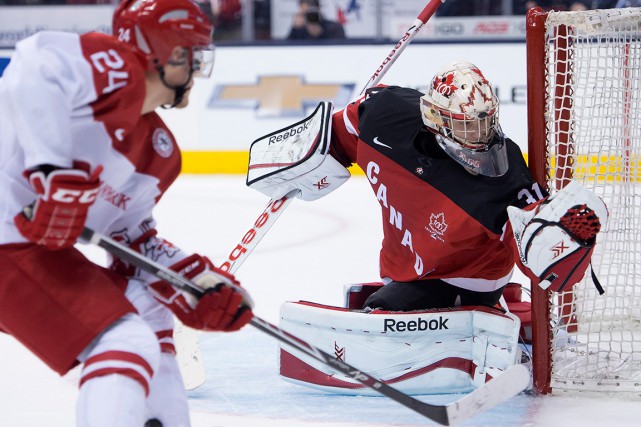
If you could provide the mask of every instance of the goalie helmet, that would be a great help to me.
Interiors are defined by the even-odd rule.
[[[211,46],[211,40],[213,27],[200,8],[192,0],[123,0],[114,12],[112,26],[113,33],[118,39],[127,43],[137,52],[146,58],[148,70],[157,70],[161,72],[163,66],[171,62],[170,58],[175,47],[183,47],[187,49],[192,71],[206,77],[210,76],[213,63],[213,50]]]
[[[441,69],[433,78],[425,95],[421,97],[420,104],[422,119],[427,128],[436,134],[437,142],[446,153],[471,173],[489,176],[501,176],[508,170],[507,151],[505,147],[505,139],[498,122],[499,102],[490,83],[476,66],[467,62],[454,62]]]

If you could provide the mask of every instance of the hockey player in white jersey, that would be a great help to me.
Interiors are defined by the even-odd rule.
[[[42,32],[20,42],[0,82],[0,271],[0,330],[9,333],[61,376],[82,363],[77,408],[77,426],[139,427],[146,425],[189,426],[187,401],[176,361],[172,335],[174,313],[186,326],[207,331],[235,331],[252,319],[252,310],[244,305],[242,295],[227,284],[239,285],[234,277],[217,269],[206,257],[183,251],[157,236],[153,208],[180,172],[181,156],[173,136],[154,109],[186,106],[194,75],[207,75],[211,71],[208,52],[212,31],[211,24],[192,0],[126,0],[114,11],[114,36],[96,33],[81,35],[58,32]],[[84,225],[125,243],[152,259],[183,274],[209,291],[199,300],[174,290],[171,286],[115,259],[109,270],[87,260],[74,246]]]

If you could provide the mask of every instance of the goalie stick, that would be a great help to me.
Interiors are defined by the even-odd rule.
[[[276,220],[296,195],[297,190],[290,192],[280,199],[276,200],[272,199],[255,221],[251,228],[247,231],[219,267],[233,275],[246,259]],[[201,386],[206,382],[206,373],[198,338],[198,332],[182,324],[177,318],[174,330],[174,341],[177,351],[176,357],[180,368],[186,390],[192,390]]]
[[[276,200],[272,199],[268,202],[267,206],[255,222],[255,227],[251,228],[243,237],[240,242],[229,255],[226,261],[222,264],[221,268],[233,274],[239,267],[267,232],[276,220],[297,194],[297,190],[292,190],[280,199]],[[407,46],[414,38],[418,32],[428,21],[434,14],[440,5],[447,0],[430,0],[423,10],[421,11],[413,23],[380,65],[361,91],[361,95],[366,90],[379,83],[382,78]],[[268,223],[260,227],[256,227],[266,214],[268,215]],[[250,244],[245,243],[245,238],[250,238]],[[278,205],[278,209],[272,208]]]
[[[430,0],[423,10],[422,10],[413,23],[407,30],[403,36],[380,65],[361,91],[361,95],[368,89],[379,83],[382,78],[407,46],[421,29],[433,15],[441,4],[447,0]]]
[[[232,250],[220,267],[233,275],[253,250],[285,209],[297,195],[300,190],[292,190],[280,199],[270,199],[264,211],[259,215],[254,224],[243,236],[240,241]],[[407,46],[445,0],[430,0],[412,24],[379,66],[362,90],[361,94],[379,82]],[[206,382],[205,373],[200,354],[200,348],[197,341],[197,335],[192,331],[187,335],[183,326],[179,325],[175,332],[177,342],[185,343],[184,346],[189,348],[189,351],[178,352],[184,372],[190,379],[188,389],[196,388]],[[182,353],[189,353],[184,358]]]
[[[522,365],[513,365],[500,375],[460,399],[446,405],[437,405],[423,402],[400,391],[315,347],[272,324],[254,315],[250,322],[252,326],[281,342],[292,349],[302,352],[316,359],[336,371],[352,378],[364,385],[431,420],[447,426],[457,424],[510,398],[524,390],[530,382],[529,370]],[[127,262],[166,281],[176,288],[194,295],[203,295],[203,290],[192,282],[169,269],[156,263],[122,244],[84,227],[81,237],[89,243],[96,245]],[[232,286],[243,293],[246,303],[253,305],[251,298],[243,289]]]
[[[292,190],[280,199],[271,199],[263,211],[258,217],[251,228],[245,233],[239,242],[230,253],[225,261],[221,264],[220,268],[232,274],[234,274],[253,250],[289,204],[297,194],[298,190]]]

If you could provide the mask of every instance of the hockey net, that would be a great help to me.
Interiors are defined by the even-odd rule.
[[[605,290],[605,295],[598,295],[590,274],[570,291],[559,293],[542,291],[538,286],[533,286],[534,386],[539,393],[589,392],[641,396],[641,98],[641,8],[631,8],[577,12],[545,12],[538,8],[528,11],[527,19],[529,166],[535,179],[553,193],[564,187],[570,179],[578,180],[597,194],[606,202],[611,217],[599,236],[592,263],[593,270]]]

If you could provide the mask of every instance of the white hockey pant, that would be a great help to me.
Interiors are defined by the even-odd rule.
[[[172,313],[152,297],[140,281],[130,280],[126,295],[140,315],[128,315],[116,322],[87,348],[80,357],[81,362],[104,359],[100,364],[105,367],[99,371],[100,365],[93,363],[85,365],[82,374],[77,421],[77,426],[106,426],[141,427],[148,419],[155,418],[168,427],[186,427],[190,425],[187,397],[176,358],[172,334],[174,321]],[[126,361],[119,360],[118,354],[125,356]]]
[[[84,364],[81,374],[76,423],[78,427],[108,427],[112,426],[129,427],[141,427],[146,420],[145,407],[151,380],[160,363],[160,349],[156,336],[139,315],[127,314],[112,324],[85,349],[78,359]]]

